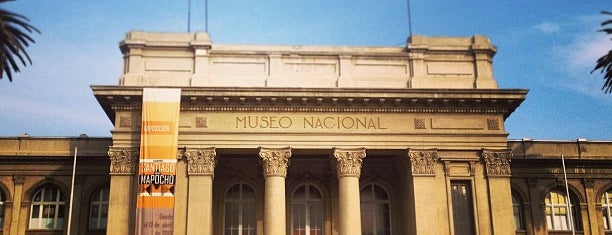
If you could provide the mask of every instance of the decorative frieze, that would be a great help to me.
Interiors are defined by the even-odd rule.
[[[196,128],[208,128],[208,122],[207,117],[201,116],[197,116],[196,118],[196,122],[195,124]]]
[[[132,120],[131,116],[120,116],[119,119],[119,127],[122,128],[131,128],[132,126]]]
[[[334,156],[337,161],[337,173],[338,177],[343,177],[347,176],[352,177],[360,177],[361,169],[363,158],[365,158],[366,154],[365,148],[346,149],[334,148]]]
[[[408,155],[410,162],[411,172],[413,176],[435,176],[436,163],[439,158],[437,151],[437,149],[430,149],[428,150],[409,150]]]
[[[110,160],[110,174],[120,175],[121,174],[134,174],[138,160],[139,152],[138,148],[130,147],[116,147],[110,146],[108,153]]]
[[[426,126],[425,119],[421,118],[415,118],[414,121],[415,129],[426,129]]]
[[[507,150],[489,150],[483,149],[481,153],[483,159],[485,163],[487,176],[492,177],[507,177],[511,176],[511,171],[510,164],[512,156],[511,151]]]
[[[263,167],[263,171],[264,177],[277,176],[286,177],[287,173],[287,168],[289,163],[289,159],[291,156],[291,148],[287,147],[288,148],[263,148],[263,147],[259,149],[259,155],[262,159],[261,163]]]
[[[488,130],[500,130],[500,128],[499,121],[496,119],[487,119],[487,124]]]
[[[215,148],[211,147],[212,148],[189,148],[185,149],[185,155],[187,162],[187,173],[189,176],[196,175],[205,175],[210,176],[214,175],[214,170],[216,162],[216,152]]]

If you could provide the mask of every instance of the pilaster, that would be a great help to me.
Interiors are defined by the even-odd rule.
[[[291,148],[287,147],[288,148],[259,148],[259,155],[262,159],[261,163],[265,180],[264,205],[264,235],[286,235],[286,215],[285,180],[287,173],[287,169],[291,155]]]
[[[511,151],[506,149],[502,150],[494,150],[482,149],[481,153],[481,157],[484,163],[486,169],[485,172],[487,178],[489,203],[492,227],[492,234],[498,234],[504,231],[514,231],[515,229],[513,214],[513,209],[511,203],[507,203],[512,201],[510,181],[511,172],[510,167],[510,163],[512,156]]]
[[[137,147],[116,147],[110,146],[108,153],[110,160],[110,169],[109,171],[111,176],[116,175],[134,175],[137,163],[138,163],[139,151]]]
[[[213,219],[212,209],[213,205],[213,178],[216,161],[216,149],[212,148],[186,148],[184,153],[187,162],[188,190],[188,197],[187,234],[204,235],[212,235]]]
[[[84,180],[85,180],[84,176],[76,176],[75,178],[73,194],[74,200],[73,199],[72,211],[73,213],[71,225],[71,231],[77,233],[75,234],[79,234],[79,229],[81,223],[82,225],[82,217],[80,216],[82,212],[82,206],[83,196],[83,188]],[[66,215],[67,219],[68,215]],[[84,217],[87,218],[89,217]]]
[[[360,196],[359,180],[363,158],[365,158],[366,154],[365,148],[345,149],[339,148],[335,148],[333,153],[336,161],[339,191],[339,235],[346,235],[361,234]]]
[[[502,177],[510,177],[511,173],[510,162],[511,162],[512,154],[510,150],[491,150],[483,149],[481,153],[482,158],[485,164],[486,170],[486,174],[489,178]]]
[[[430,206],[436,204],[436,200],[435,195],[437,195],[435,178],[436,174],[436,166],[439,159],[437,149],[408,149],[407,153],[408,163],[407,175],[405,176],[406,182],[406,186],[412,194],[405,199],[409,201],[406,209],[412,209],[411,216],[407,218],[406,224],[411,226],[405,229],[410,234],[437,234],[439,229],[435,226],[431,226],[430,218],[439,218],[437,214],[437,208]]]
[[[599,231],[600,229],[598,221],[600,220],[601,212],[598,212],[596,208],[596,203],[600,201],[600,198],[597,198],[596,193],[594,189],[594,179],[583,178],[583,183],[585,191],[587,204],[587,213],[588,217],[587,219],[588,223],[584,227],[588,226],[588,230],[595,234],[598,230],[600,234],[605,234],[605,231]],[[585,228],[585,233],[587,232],[587,228]]]
[[[210,37],[208,33],[204,32],[199,32],[195,34],[195,40],[191,41],[190,44],[194,51],[194,69],[193,74],[190,80],[190,84],[193,86],[210,86],[209,76],[211,68],[210,63],[210,51],[212,47]]]
[[[135,184],[135,174],[139,156],[139,147],[118,147],[110,146],[108,153],[110,160],[110,173],[111,177],[107,229],[107,234],[112,235],[124,235],[133,234],[134,230],[135,194],[136,185]]]
[[[497,89],[498,87],[496,82],[493,77],[492,60],[495,53],[495,49],[487,38],[483,36],[474,36],[472,39],[472,44],[471,48],[474,52],[475,73],[475,84],[474,88],[485,89]]]
[[[20,215],[21,209],[21,205],[23,194],[23,185],[25,180],[25,176],[16,175],[12,177],[14,181],[13,196],[13,201],[11,213],[10,225],[10,229],[9,234],[11,235],[15,235],[19,234]]]

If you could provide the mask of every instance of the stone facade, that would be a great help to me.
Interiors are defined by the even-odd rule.
[[[567,180],[580,204],[582,234],[601,234],[605,232],[601,196],[612,189],[612,142],[508,141],[503,121],[525,100],[527,90],[498,88],[492,73],[491,61],[496,50],[486,37],[437,37],[413,36],[404,47],[255,46],[213,44],[206,33],[155,33],[131,31],[120,45],[125,61],[125,72],[116,86],[91,86],[96,98],[115,127],[110,138],[53,138],[9,137],[0,139],[0,178],[5,208],[3,234],[64,234],[67,225],[53,222],[53,229],[40,228],[34,196],[39,192],[52,190],[68,196],[73,147],[78,146],[83,160],[77,164],[77,207],[72,226],[80,234],[135,234],[136,172],[139,154],[143,87],[181,87],[181,98],[175,191],[174,234],[224,234],[237,230],[259,235],[307,234],[342,235],[367,234],[568,234],[548,229],[545,198],[548,192],[565,181],[559,177],[559,155],[565,154],[570,172]],[[108,205],[106,229],[96,229],[96,210],[105,210],[99,205]],[[54,218],[66,218],[66,203],[59,200]],[[104,191],[111,195],[104,201],[95,196]]]

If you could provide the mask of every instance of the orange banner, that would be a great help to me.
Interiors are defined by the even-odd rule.
[[[180,89],[155,88],[143,88],[143,95],[140,154],[138,182],[137,210],[136,217],[137,234],[146,235],[172,235],[174,226],[174,196],[176,180],[176,159],[178,143],[178,123],[180,108]]]

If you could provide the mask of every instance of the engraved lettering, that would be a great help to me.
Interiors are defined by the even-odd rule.
[[[281,116],[279,120],[279,125],[280,127],[285,129],[290,128],[293,124],[293,122],[291,118],[285,116]]]
[[[297,128],[309,129],[323,129],[330,130],[334,129],[343,130],[357,130],[361,129],[368,130],[381,130],[388,129],[383,123],[380,117],[363,117],[341,116],[323,116],[319,117],[313,116],[302,117],[302,125]],[[296,128],[294,125],[294,118],[287,116],[265,115],[261,116],[254,115],[250,116],[236,116],[234,124],[235,128],[246,129],[283,129]]]
[[[246,124],[245,119],[247,118],[243,117],[242,118],[240,117],[236,117],[236,128],[239,128],[240,124],[242,124],[241,128],[242,126],[242,128],[246,128]]]
[[[263,129],[276,129],[281,128],[286,129],[292,127],[294,121],[290,117],[284,116],[237,116],[235,119],[235,128],[242,128],[244,129],[249,128],[254,129],[258,128]]]

